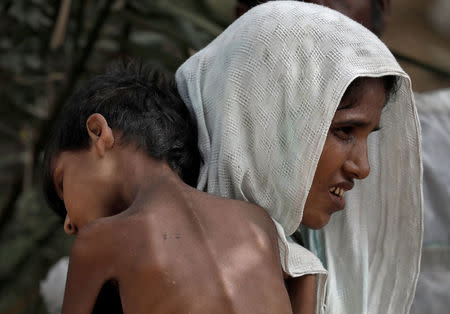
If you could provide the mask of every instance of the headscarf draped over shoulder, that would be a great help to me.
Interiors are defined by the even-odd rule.
[[[419,269],[422,232],[422,204],[421,187],[420,130],[409,79],[385,45],[367,29],[336,11],[317,5],[293,1],[276,1],[257,6],[235,22],[206,47],[187,60],[177,71],[176,78],[181,96],[197,121],[199,133],[199,146],[205,162],[201,169],[198,188],[220,196],[248,201],[266,209],[274,220],[279,233],[280,252],[283,269],[293,277],[313,272],[319,274],[318,313],[408,313],[413,297]],[[354,189],[346,194],[346,208],[332,216],[330,223],[316,234],[324,253],[323,259],[328,271],[326,298],[322,304],[326,272],[317,257],[288,238],[300,225],[304,206],[333,116],[347,87],[356,77],[379,77],[394,74],[399,80],[398,92],[383,109],[381,121],[382,129],[369,137],[368,146],[371,173],[368,178],[356,183]]]

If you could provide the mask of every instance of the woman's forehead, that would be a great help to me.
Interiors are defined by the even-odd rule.
[[[337,108],[337,111],[357,107],[363,104],[363,100],[371,97],[375,98],[379,101],[385,102],[386,96],[383,80],[382,78],[359,77],[352,82],[347,89],[344,94]]]

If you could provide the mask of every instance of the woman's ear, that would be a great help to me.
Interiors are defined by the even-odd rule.
[[[86,122],[86,126],[88,134],[90,138],[92,145],[94,145],[100,157],[103,157],[106,151],[112,148],[114,144],[114,136],[112,130],[109,126],[104,116],[98,113],[93,113],[95,114],[90,115]]]

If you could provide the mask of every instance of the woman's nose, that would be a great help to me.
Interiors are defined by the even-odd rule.
[[[64,232],[65,230],[66,234],[71,235],[76,234],[77,230],[76,226],[74,226],[70,219],[70,218],[67,214],[64,223]]]
[[[365,179],[369,175],[370,171],[370,166],[368,158],[367,146],[366,142],[355,145],[349,155],[349,158],[345,161],[344,166],[344,170],[351,178],[358,179]]]

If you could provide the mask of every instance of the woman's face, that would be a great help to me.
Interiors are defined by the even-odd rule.
[[[315,230],[326,225],[334,212],[344,209],[345,205],[343,195],[353,188],[355,179],[364,179],[369,175],[370,169],[367,150],[367,139],[370,133],[379,129],[379,123],[382,109],[386,98],[383,80],[378,78],[360,78],[358,83],[344,96],[335,114],[330,127],[305,206],[303,215],[302,224]]]

